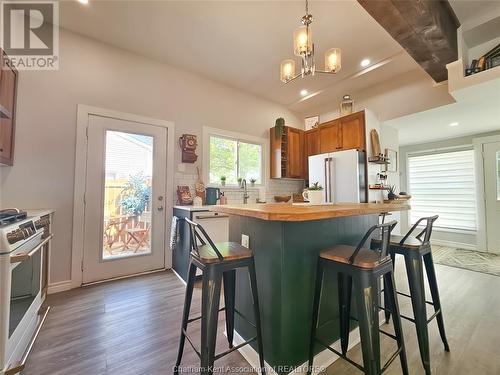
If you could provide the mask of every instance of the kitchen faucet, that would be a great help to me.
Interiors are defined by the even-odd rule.
[[[242,179],[241,183],[241,187],[244,188],[243,201],[244,204],[248,204],[248,199],[249,197],[247,188],[247,184],[246,179]]]

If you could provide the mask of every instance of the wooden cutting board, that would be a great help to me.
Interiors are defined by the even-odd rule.
[[[377,156],[381,154],[381,150],[379,138],[379,135],[376,129],[372,129],[370,133],[371,137],[372,155],[373,156]]]
[[[195,185],[196,196],[200,197],[202,199],[202,203],[204,206],[206,197],[205,186],[203,180],[202,180],[199,167],[197,167],[197,173],[198,177],[196,182]]]

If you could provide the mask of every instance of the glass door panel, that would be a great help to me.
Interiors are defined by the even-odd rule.
[[[152,173],[153,167],[153,137],[125,132],[107,130],[105,134],[105,157],[104,190],[102,259],[106,260],[147,254],[151,253],[151,233],[152,229],[151,210],[151,195],[153,183]]]

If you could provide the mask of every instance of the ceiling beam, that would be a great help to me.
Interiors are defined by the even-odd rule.
[[[458,60],[457,35],[457,28],[461,25],[447,0],[357,0],[361,5],[413,58],[435,81],[439,83],[448,79],[446,64]]]

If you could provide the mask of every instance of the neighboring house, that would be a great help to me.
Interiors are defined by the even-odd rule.
[[[129,134],[122,132],[108,131],[106,138],[106,180],[110,180],[127,179],[131,176],[140,173],[147,177],[152,176],[152,155],[153,149],[151,137]]]

